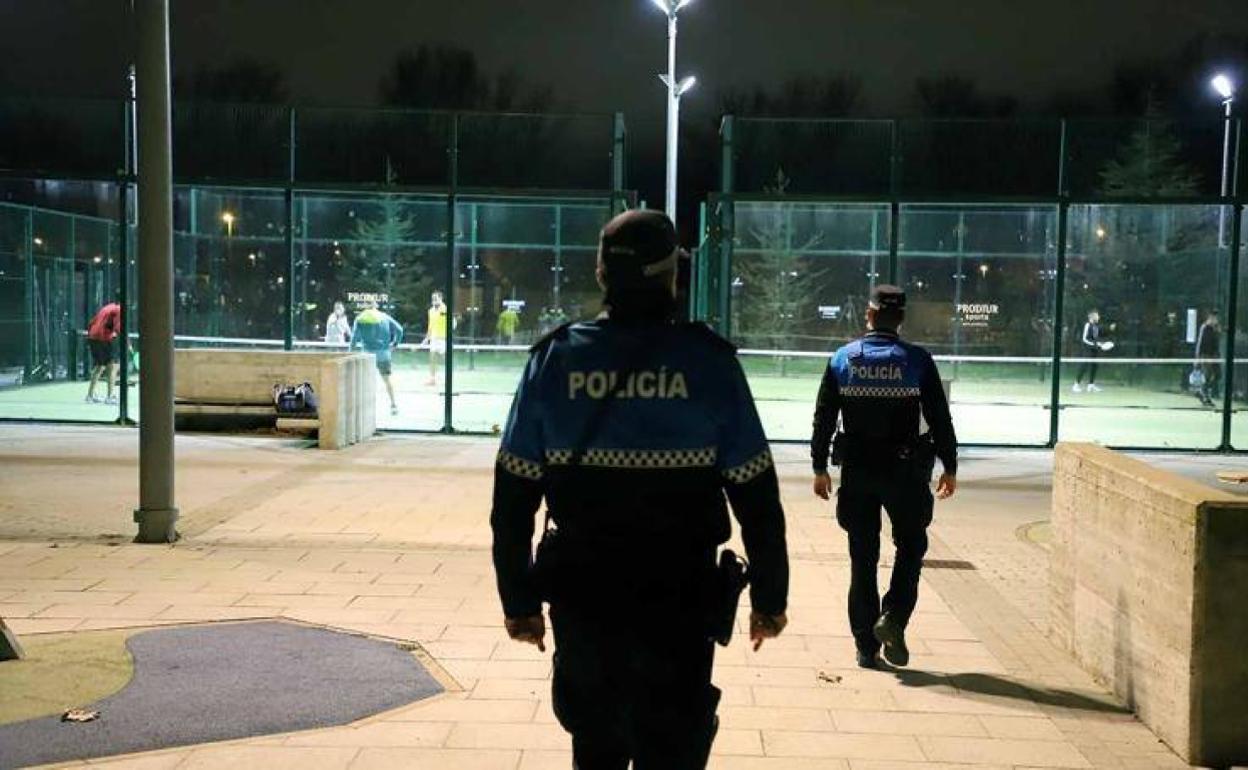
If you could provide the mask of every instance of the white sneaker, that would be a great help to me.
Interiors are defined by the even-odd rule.
[[[1078,382],[1072,385],[1071,391],[1075,393],[1080,393],[1084,390]]]
[[[1090,384],[1086,387],[1088,392],[1101,392],[1102,388],[1094,384]]]
[[[88,395],[84,399],[84,403],[95,404],[100,403],[100,399],[96,397]]]
[[[118,404],[118,399],[114,396],[110,396],[105,398],[104,403],[108,405],[114,405]]]
[[[398,407],[396,406],[392,406],[390,410],[390,414],[393,416],[397,416],[399,413]]]

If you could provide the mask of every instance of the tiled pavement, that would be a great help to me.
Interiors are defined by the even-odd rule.
[[[67,431],[60,441],[47,440],[49,428],[0,428],[0,532],[28,534],[0,541],[0,613],[19,634],[278,617],[420,643],[449,679],[449,693],[351,726],[159,752],[91,763],[141,768],[505,768],[569,768],[568,738],[556,724],[549,705],[549,654],[509,642],[502,633],[487,548],[492,441],[435,437],[381,440],[333,455],[258,440],[183,438],[180,483],[186,541],[169,548],[90,539],[74,510],[99,531],[128,532],[115,512],[132,504],[134,433],[126,431]],[[984,456],[965,463],[960,496],[938,509],[931,558],[971,562],[977,569],[929,569],[911,632],[912,664],[904,673],[856,670],[844,617],[847,564],[845,541],[825,508],[811,497],[801,448],[778,447],[793,561],[790,628],[756,654],[740,638],[718,654],[715,681],[725,692],[712,767],[734,770],[899,770],[964,767],[1132,768],[1181,766],[1181,762],[1043,638],[1044,553],[1016,536],[1016,528],[1047,516],[1045,456]],[[23,430],[41,439],[22,443]]]

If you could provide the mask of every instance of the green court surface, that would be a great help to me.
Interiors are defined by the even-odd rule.
[[[1196,449],[1214,449],[1220,444],[1222,412],[1202,406],[1196,397],[1178,387],[1183,368],[1161,363],[1153,367],[1107,367],[1101,378],[1102,391],[1073,393],[1066,382],[1060,390],[1060,438],[1121,446]],[[952,409],[959,438],[963,443],[1043,445],[1049,439],[1051,387],[1045,367],[1034,364],[952,364],[944,361],[939,368],[950,383]],[[773,440],[807,440],[824,360],[815,357],[780,360],[772,356],[742,355],[743,364],[765,428]],[[494,433],[502,428],[527,354],[521,350],[474,352],[460,350],[454,355],[452,428],[459,432]],[[378,426],[383,429],[437,431],[445,426],[445,372],[439,367],[435,384],[429,384],[428,358],[423,351],[401,351],[395,358],[394,377],[399,414],[390,414],[384,388],[377,380]],[[84,403],[86,382],[61,382],[0,390],[0,418],[113,422],[119,417],[117,406]],[[1236,407],[1233,436],[1237,446],[1248,448],[1248,426]],[[138,420],[138,386],[129,391],[129,418]]]

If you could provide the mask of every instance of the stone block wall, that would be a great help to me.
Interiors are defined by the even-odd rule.
[[[311,383],[318,397],[318,439],[320,448],[336,449],[365,440],[376,432],[374,362],[372,354],[340,352],[206,349],[180,349],[175,352],[175,399],[184,402],[223,405],[263,405],[272,403],[272,389],[276,383],[295,384],[306,382]]]
[[[1248,500],[1176,475],[1102,447],[1086,444],[1059,444],[1055,458],[1052,519],[1055,534],[1051,565],[1051,632],[1054,640],[1124,700],[1155,733],[1190,763],[1215,766],[1248,763],[1248,555]]]

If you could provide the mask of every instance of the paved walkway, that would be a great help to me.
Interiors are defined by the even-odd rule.
[[[554,721],[549,702],[550,655],[508,641],[502,631],[489,558],[487,517],[494,441],[462,438],[383,438],[341,453],[321,453],[294,441],[180,436],[180,502],[186,539],[173,548],[126,543],[135,495],[137,433],[128,430],[0,426],[0,612],[19,634],[279,617],[420,643],[448,678],[448,694],[352,726],[151,753],[101,763],[138,768],[501,768],[527,770],[570,767],[567,737]],[[931,560],[911,634],[912,666],[899,673],[856,669],[844,614],[848,571],[845,541],[825,506],[810,496],[803,448],[778,447],[793,563],[790,628],[756,654],[740,638],[717,656],[715,681],[725,692],[712,767],[736,770],[899,770],[958,767],[1180,767],[1181,761],[1045,640],[1046,556],[1025,532],[1048,515],[1048,457],[1044,453],[970,454],[963,465],[963,490],[938,508]]]

